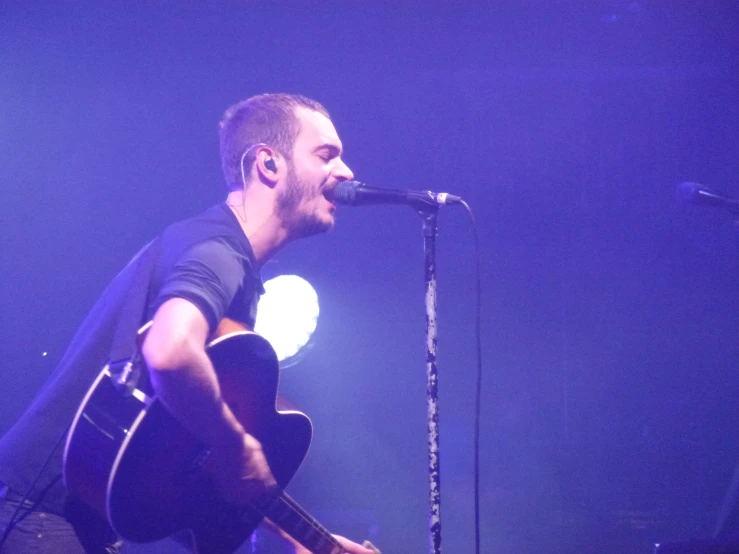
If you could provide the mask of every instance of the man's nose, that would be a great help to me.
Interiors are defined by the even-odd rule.
[[[339,163],[337,167],[337,171],[335,173],[336,177],[341,180],[346,180],[346,181],[354,179],[354,175],[350,168],[342,161],[344,160],[339,160]]]

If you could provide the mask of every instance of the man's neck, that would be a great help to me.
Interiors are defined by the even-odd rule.
[[[278,251],[289,242],[289,235],[281,221],[276,215],[273,207],[268,199],[252,197],[243,191],[232,191],[226,199],[226,203],[235,215],[253,250],[258,264],[260,268]]]

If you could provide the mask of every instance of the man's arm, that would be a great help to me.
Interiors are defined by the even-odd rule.
[[[216,373],[205,351],[205,345],[209,332],[209,325],[202,313],[194,304],[181,298],[172,298],[163,303],[156,313],[143,345],[142,352],[149,368],[153,386],[158,396],[172,414],[176,417],[213,451],[205,467],[219,485],[226,499],[238,504],[246,503],[267,488],[276,484],[262,451],[261,444],[246,432],[222,397]],[[336,537],[350,554],[372,554],[372,551],[341,537]],[[309,552],[269,521],[265,520],[267,527],[293,545],[297,554]]]
[[[216,373],[205,351],[205,345],[209,332],[209,325],[204,315],[193,303],[181,298],[171,298],[163,303],[156,312],[142,348],[143,355],[149,368],[153,386],[158,396],[171,413],[176,417],[197,437],[211,448],[212,453],[204,469],[214,477],[226,499],[239,504],[249,501],[268,488],[276,484],[262,451],[261,444],[246,432],[223,399]]]

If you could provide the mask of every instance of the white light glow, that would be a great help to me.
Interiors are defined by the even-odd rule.
[[[255,331],[268,340],[274,348],[283,367],[290,365],[289,361],[296,356],[301,349],[307,345],[312,334],[316,328],[319,309],[317,293],[306,280],[294,275],[282,275],[264,282],[265,292],[260,299],[258,306]]]

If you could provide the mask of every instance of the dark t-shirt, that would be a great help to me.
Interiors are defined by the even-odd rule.
[[[142,266],[140,253],[111,282],[84,321],[59,364],[24,415],[0,440],[0,479],[16,494],[24,495],[37,475],[41,475],[30,497],[39,502],[39,509],[62,514],[67,494],[62,482],[62,459],[65,431],[73,418],[85,393],[108,359],[119,315],[123,313],[145,314],[142,323],[149,319],[160,305],[170,298],[184,298],[196,305],[207,319],[210,328],[213,332],[221,319],[227,316],[253,329],[258,299],[263,290],[253,251],[236,218],[225,204],[215,206],[198,216],[172,225],[160,237],[159,250],[150,281],[148,306],[131,306],[127,300],[133,279]],[[41,470],[48,459],[47,468]]]

